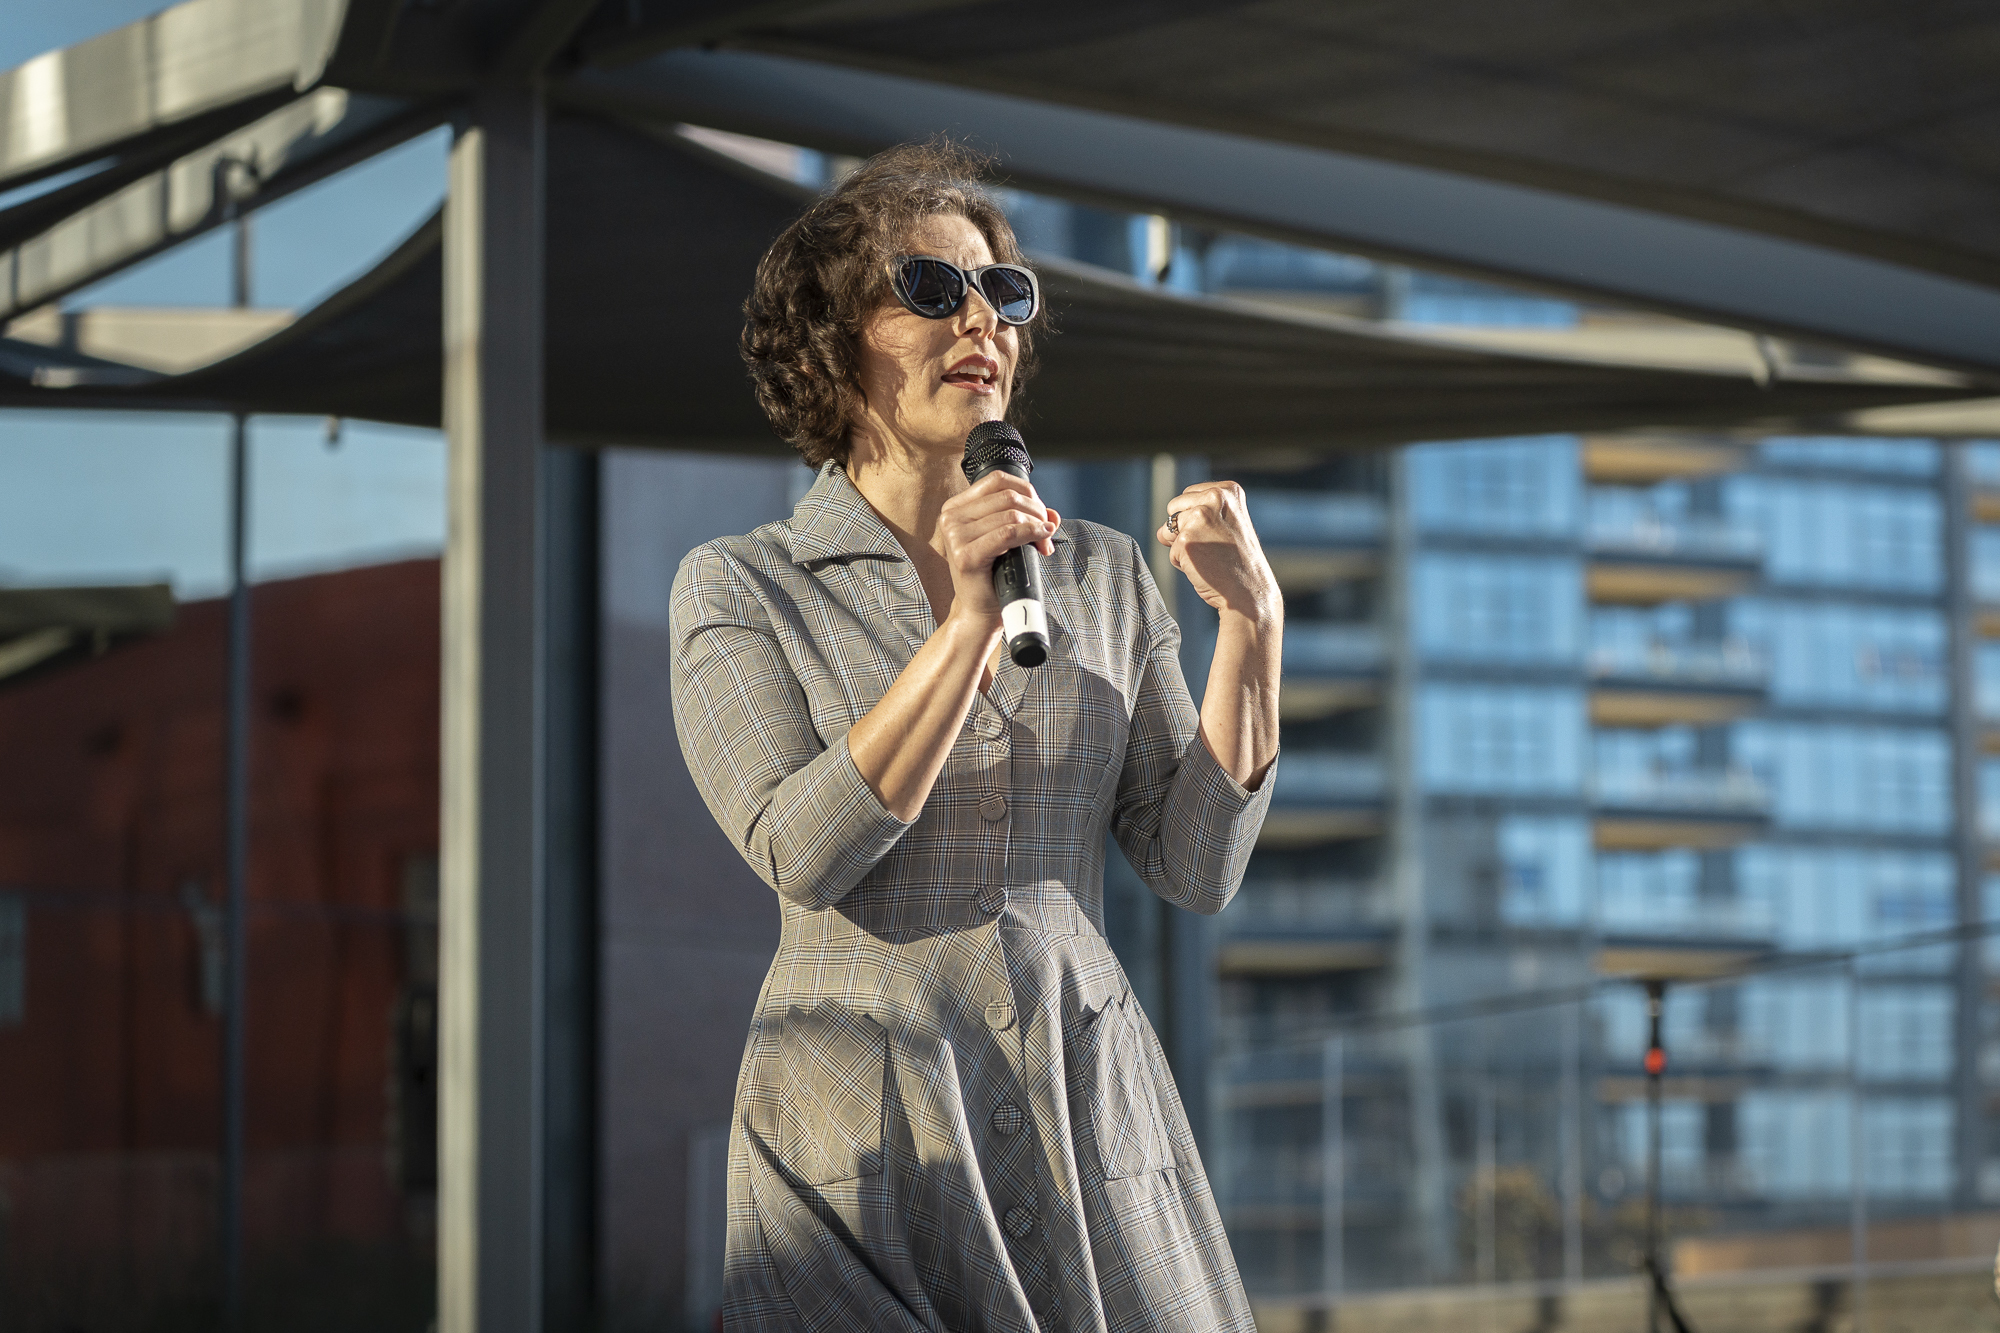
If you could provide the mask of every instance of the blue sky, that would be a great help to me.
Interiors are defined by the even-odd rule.
[[[0,585],[124,582],[168,578],[182,597],[215,596],[225,585],[228,421],[213,415],[0,411]],[[252,423],[252,566],[254,578],[279,577],[437,552],[444,532],[444,452],[438,433],[348,421],[331,448],[321,419],[257,418]],[[256,214],[252,295],[254,304],[304,309],[368,268],[426,218],[442,199],[448,134],[440,130]],[[228,239],[217,232],[70,298],[64,305],[206,306],[228,303]],[[161,6],[120,0],[67,0],[61,4],[1,0],[8,12],[0,28],[0,69],[140,18]]]

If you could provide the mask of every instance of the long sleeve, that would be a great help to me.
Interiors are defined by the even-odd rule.
[[[1199,717],[1179,663],[1180,633],[1135,547],[1135,580],[1145,603],[1148,647],[1111,820],[1112,832],[1137,873],[1155,893],[1175,905],[1204,914],[1218,913],[1233,897],[1245,871],[1275,788],[1275,762],[1255,793],[1243,788],[1221,767],[1199,735]]]
[[[709,809],[753,869],[782,897],[802,907],[827,909],[840,901],[896,843],[909,826],[885,809],[856,768],[843,735],[825,742],[813,724],[806,696],[771,626],[768,614],[735,562],[711,545],[690,553],[678,572],[672,595],[672,693],[675,724],[686,761]]]

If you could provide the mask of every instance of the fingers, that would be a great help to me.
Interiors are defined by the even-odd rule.
[[[1052,539],[1054,534],[1061,528],[1061,517],[1059,513],[1051,508],[1046,510],[1049,527],[1047,536],[1033,543],[1039,553],[1045,557],[1052,556],[1054,552]]]
[[[1004,491],[1025,497],[1039,505],[1039,497],[1029,480],[1006,472],[996,471],[988,474],[949,503],[964,503],[979,497],[990,496]]]
[[[1156,534],[1162,544],[1171,546],[1191,533],[1220,526],[1237,528],[1246,533],[1249,529],[1247,498],[1242,487],[1234,481],[1220,480],[1194,483],[1170,500],[1167,507],[1167,519]],[[1206,539],[1217,539],[1213,532],[1204,534]]]
[[[1060,523],[1060,516],[1037,505],[1034,509],[1010,506],[982,514],[941,516],[939,530],[945,541],[945,555],[955,569],[967,573],[987,570],[998,556],[1011,549],[1032,544],[1045,555],[1053,554],[1052,538]]]
[[[1025,479],[993,472],[969,489],[945,503],[940,513],[940,530],[945,538],[948,558],[967,569],[987,567],[1002,552],[1031,543],[1044,555],[1053,555],[1052,537],[1060,526],[1060,515],[1046,507]]]

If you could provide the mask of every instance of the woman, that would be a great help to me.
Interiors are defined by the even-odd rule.
[[[1198,718],[1177,663],[1179,634],[1132,539],[1089,523],[1064,524],[1026,481],[997,472],[970,486],[960,468],[967,431],[1006,414],[1029,364],[1039,294],[1004,217],[974,182],[980,164],[956,148],[935,145],[887,151],[819,200],[772,245],[747,303],[743,350],[766,413],[820,475],[789,521],[697,548],[682,565],[673,594],[675,718],[688,761],[712,813],[782,900],[783,939],[761,994],[739,1081],[730,1152],[725,1326],[759,1330],[1251,1330],[1248,1308],[1185,1117],[1156,1039],[1102,935],[1102,866],[1107,828],[1149,886],[1176,905],[1212,914],[1234,893],[1267,805],[1275,753],[1282,602],[1233,482],[1196,484],[1174,499],[1157,537],[1221,618],[1215,658]],[[1002,552],[1030,542],[1042,553],[1051,656],[1031,671],[1005,660],[990,568]]]

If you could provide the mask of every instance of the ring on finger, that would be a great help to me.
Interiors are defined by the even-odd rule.
[[[1167,515],[1165,526],[1170,533],[1178,534],[1179,530],[1179,519],[1177,511],[1170,511]]]

